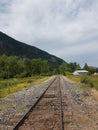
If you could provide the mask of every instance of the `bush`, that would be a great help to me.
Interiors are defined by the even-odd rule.
[[[86,84],[91,86],[89,87],[94,87],[94,85],[92,81],[91,81],[87,75],[82,75],[80,81],[80,82]]]
[[[80,82],[83,83],[87,84],[89,79],[88,80],[88,76],[86,75],[82,75],[80,79]]]
[[[6,71],[2,71],[0,74],[0,78],[5,79],[7,79],[9,77],[7,72]]]
[[[21,74],[15,76],[15,78],[23,78],[28,77],[26,72],[22,72]]]

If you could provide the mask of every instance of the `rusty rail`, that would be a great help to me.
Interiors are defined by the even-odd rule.
[[[54,78],[54,79],[46,89],[38,99],[30,108],[28,111],[19,121],[14,127],[12,130],[18,130],[19,128],[24,122],[29,115],[30,112],[33,111],[33,110],[38,103],[42,98],[51,85],[53,84],[57,77]]]

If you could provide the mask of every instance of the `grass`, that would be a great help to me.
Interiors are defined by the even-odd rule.
[[[79,83],[80,83],[80,77],[78,76],[68,75],[67,78],[68,78]]]
[[[30,87],[34,85],[38,84],[44,81],[50,77],[47,76],[32,76],[34,77],[22,78],[17,78],[2,80],[0,80],[0,98],[2,98],[12,93],[22,90],[24,88]]]
[[[93,88],[96,88],[94,89],[98,90],[98,75],[94,76],[96,75],[91,75],[93,76],[88,76],[89,82],[90,80],[92,84],[93,82]],[[68,77],[68,78],[79,83],[81,83],[81,76],[75,76],[71,75],[69,76]],[[89,85],[91,84],[86,85],[89,87],[92,87],[92,86]]]
[[[98,89],[98,76],[91,76],[90,78],[94,85],[94,87],[97,91]]]

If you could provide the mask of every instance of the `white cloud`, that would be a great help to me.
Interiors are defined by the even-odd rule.
[[[0,1],[0,7],[2,7],[0,11],[0,25],[1,31],[3,31],[18,40],[22,41],[26,43],[31,44],[45,50],[58,56],[59,56],[65,60],[72,61],[75,59],[81,63],[79,59],[84,62],[85,57],[89,64],[90,63],[95,64],[98,66],[98,59],[96,58],[97,60],[92,60],[95,58],[89,58],[89,56],[95,57],[95,53],[97,56],[98,44],[97,46],[98,38],[98,16],[97,18],[98,10],[98,1],[96,0],[35,0],[3,0],[5,1]]]

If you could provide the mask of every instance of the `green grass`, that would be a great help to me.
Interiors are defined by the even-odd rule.
[[[22,78],[14,78],[12,79],[0,80],[0,98],[2,98],[12,93],[22,90],[24,88],[30,87],[39,83],[40,83],[45,80],[49,78],[48,76],[32,76],[34,77]]]
[[[67,78],[68,78],[79,83],[80,83],[80,77],[78,76],[68,75]]]
[[[96,75],[91,75],[93,76],[88,76],[88,78],[93,84],[93,89],[94,87],[97,91],[98,89],[98,75],[94,76]],[[71,75],[69,76],[68,77],[68,78],[79,83],[81,82],[81,76],[75,76]],[[86,86],[91,87],[89,84]]]
[[[97,91],[98,89],[98,76],[91,76],[90,78],[94,85],[94,87]]]

